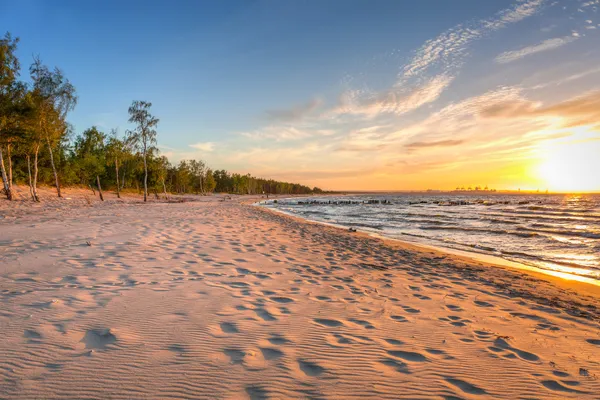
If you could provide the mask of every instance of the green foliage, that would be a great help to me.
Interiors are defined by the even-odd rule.
[[[81,184],[94,184],[96,176],[100,176],[105,173],[107,149],[105,143],[106,135],[98,130],[95,126],[86,130],[79,136],[75,139],[71,155],[71,164],[74,171]]]
[[[27,159],[39,170],[37,177],[40,183],[54,184],[52,163],[63,185],[95,185],[96,176],[100,177],[104,190],[120,189],[141,191],[142,187],[161,192],[209,194],[215,192],[242,194],[305,194],[322,191],[317,188],[311,188],[302,185],[259,178],[210,168],[201,160],[182,160],[176,165],[171,164],[166,156],[160,154],[156,147],[158,119],[150,113],[152,103],[144,101],[134,101],[129,108],[129,122],[134,124],[134,129],[126,131],[121,139],[115,129],[108,135],[93,126],[73,137],[72,128],[66,120],[66,114],[75,107],[77,100],[75,88],[59,69],[50,70],[36,57],[30,68],[31,85],[17,81],[20,65],[15,53],[18,40],[7,33],[0,41],[0,156],[4,150],[13,155],[10,163],[14,168],[14,181],[27,184],[29,176]],[[44,146],[48,151],[40,151]]]

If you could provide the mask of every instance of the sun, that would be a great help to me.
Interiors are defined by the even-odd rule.
[[[600,191],[600,140],[589,141],[565,143],[565,142],[551,144],[544,147],[542,153],[542,161],[538,167],[538,172],[540,179],[544,182],[549,190],[556,192],[595,192]]]

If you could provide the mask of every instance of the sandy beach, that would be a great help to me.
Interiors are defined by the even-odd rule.
[[[462,399],[485,398],[527,399],[600,398],[600,297],[598,287],[486,264],[453,255],[382,240],[285,216],[254,207],[249,197],[189,196],[185,202],[153,201],[145,205],[131,195],[120,201],[109,193],[105,202],[76,190],[66,190],[68,199],[58,200],[43,192],[40,205],[26,201],[0,202],[0,399],[198,399],[336,399],[359,398],[388,399]]]

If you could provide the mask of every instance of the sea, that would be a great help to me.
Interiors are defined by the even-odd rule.
[[[434,193],[403,193],[331,196],[282,199],[262,201],[260,205],[313,221],[351,228],[389,238],[446,249],[497,257],[536,269],[580,277],[600,283],[600,194],[578,195],[481,193],[458,192]]]

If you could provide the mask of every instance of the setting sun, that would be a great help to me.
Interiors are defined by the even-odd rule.
[[[542,163],[538,166],[538,172],[540,177],[550,191],[559,192],[591,192],[600,190],[600,176],[598,173],[600,170],[600,141],[583,141],[585,142],[567,143],[555,143],[544,148],[545,152]]]

